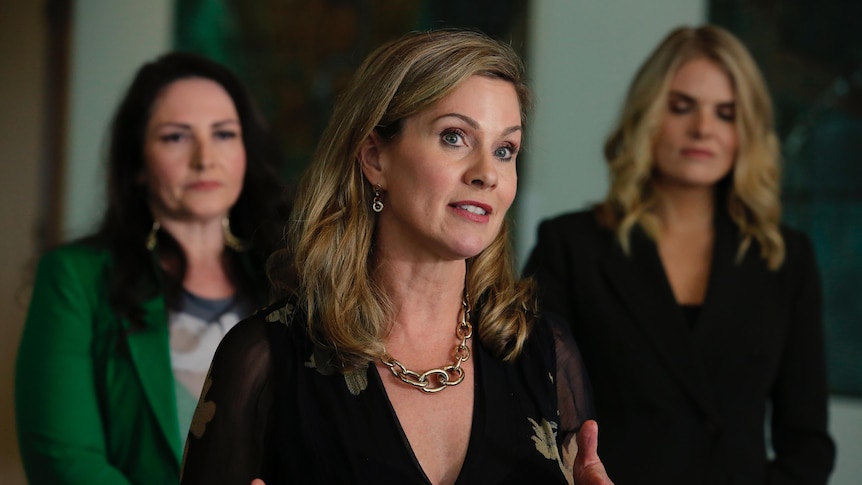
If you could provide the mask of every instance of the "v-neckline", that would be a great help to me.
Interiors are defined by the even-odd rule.
[[[465,456],[458,473],[455,483],[459,483],[460,479],[470,460],[470,457],[476,453],[474,449],[478,443],[477,431],[484,428],[484,421],[480,424],[478,420],[484,420],[484,414],[478,412],[480,401],[484,404],[484,388],[480,370],[482,365],[480,345],[476,343],[473,347],[472,353],[474,373],[474,391],[470,430]],[[425,484],[432,484],[416,455],[408,439],[395,410],[390,400],[377,365],[373,363],[369,366],[373,371],[373,375],[382,395],[383,401],[387,404],[390,420],[394,425],[402,439],[403,446],[421,476]]]

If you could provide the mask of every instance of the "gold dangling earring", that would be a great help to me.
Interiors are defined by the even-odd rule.
[[[371,205],[372,209],[375,213],[379,213],[383,211],[384,205],[381,199],[381,188],[378,184],[374,184],[374,195],[373,200]]]
[[[230,223],[228,217],[224,217],[222,220],[223,233],[225,241],[225,245],[231,249],[237,252],[244,252],[247,248],[247,244],[239,238],[233,234],[230,228]]]
[[[158,221],[154,221],[150,230],[147,236],[145,244],[147,250],[152,251],[156,248],[157,242],[157,234],[160,228],[160,224]]]

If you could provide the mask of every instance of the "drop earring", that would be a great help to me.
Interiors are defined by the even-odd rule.
[[[146,239],[145,246],[147,250],[152,251],[156,248],[157,242],[157,234],[160,228],[160,224],[158,221],[154,221],[148,234]]]
[[[222,225],[223,233],[225,241],[225,245],[231,249],[237,252],[244,252],[247,248],[247,244],[231,232],[229,218],[225,216],[222,220]]]
[[[374,195],[373,200],[371,205],[372,209],[375,213],[379,213],[383,211],[384,205],[381,199],[381,188],[378,184],[374,184]]]

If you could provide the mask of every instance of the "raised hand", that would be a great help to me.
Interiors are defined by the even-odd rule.
[[[577,485],[614,485],[608,476],[604,466],[597,453],[598,431],[598,426],[595,420],[588,420],[582,426],[577,434],[577,439],[578,451],[575,459],[573,472],[574,482]]]

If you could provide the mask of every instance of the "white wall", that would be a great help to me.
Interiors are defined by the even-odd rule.
[[[836,442],[837,450],[836,467],[831,477],[830,485],[858,485],[862,480],[862,438],[862,399],[833,396],[830,403],[830,431]]]
[[[63,223],[63,235],[68,239],[83,235],[94,229],[104,209],[104,170],[108,127],[114,110],[138,67],[171,47],[173,22],[173,0],[76,0],[74,5],[71,55],[69,129],[67,153],[67,174]]]

